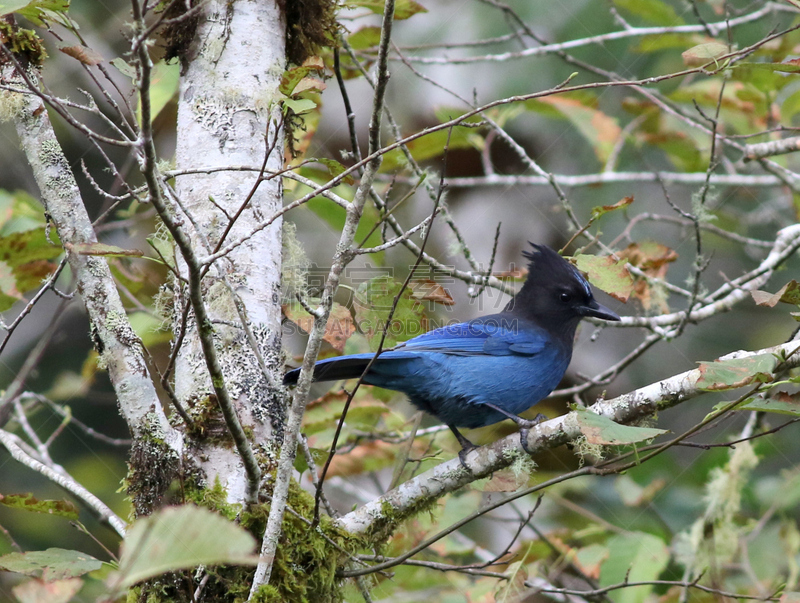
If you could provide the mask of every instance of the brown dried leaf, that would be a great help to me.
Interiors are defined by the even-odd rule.
[[[678,258],[678,254],[673,250],[659,243],[651,241],[644,241],[640,243],[633,243],[617,254],[622,258],[628,259],[629,263],[639,268],[647,275],[654,278],[665,279],[669,265]],[[635,276],[634,285],[634,295],[641,303],[644,309],[648,312],[656,304],[662,313],[668,312],[669,308],[663,295],[653,291],[648,282]]]
[[[796,305],[800,305],[800,284],[796,280],[792,280],[779,289],[776,293],[772,294],[765,291],[752,291],[751,294],[757,305],[769,307],[774,307],[780,302]]]
[[[323,339],[339,352],[343,352],[347,340],[356,330],[349,310],[340,304],[334,302],[326,328]],[[300,304],[296,303],[282,305],[282,311],[287,318],[305,332],[310,332],[314,325],[314,318]]]
[[[515,492],[527,482],[528,475],[518,472],[516,473],[506,468],[505,470],[497,471],[493,473],[491,478],[479,489],[484,492]]]
[[[417,300],[421,300],[432,301],[443,305],[450,306],[455,305],[455,301],[447,290],[441,285],[430,279],[415,280],[411,282],[410,286],[412,293],[412,297]]]
[[[518,268],[514,268],[510,270],[493,272],[491,275],[499,279],[504,279],[515,280],[520,281],[525,279],[528,274],[528,269],[522,267]]]
[[[668,264],[673,262],[678,258],[678,254],[673,250],[666,246],[656,242],[650,241],[646,241],[639,243],[633,243],[617,254],[621,258],[628,259],[631,264],[641,269],[649,276],[662,278],[666,275]]]
[[[96,65],[103,62],[104,58],[98,53],[92,49],[81,45],[76,45],[58,48],[60,51],[76,59],[86,65]]]
[[[298,83],[293,92],[294,96],[302,92],[310,91],[315,92],[322,92],[328,87],[322,80],[311,77],[305,77]]]
[[[597,206],[592,209],[592,218],[596,219],[607,213],[626,207],[635,201],[633,196],[627,196],[616,203],[609,205]]]
[[[788,285],[787,284],[774,294],[760,290],[751,291],[751,295],[757,305],[768,307],[775,307],[780,301],[781,296]]]

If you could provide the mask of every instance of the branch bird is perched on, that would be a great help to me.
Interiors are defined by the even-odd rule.
[[[620,316],[595,301],[590,286],[576,268],[549,247],[533,244],[533,252],[522,252],[529,261],[529,274],[522,288],[500,313],[437,329],[416,337],[380,354],[364,376],[364,383],[406,393],[415,406],[435,416],[450,428],[463,448],[462,453],[475,446],[456,429],[484,427],[509,417],[522,428],[522,443],[525,448],[526,431],[544,417],[540,415],[533,422],[517,416],[546,397],[560,382],[570,362],[576,328],[582,318],[589,317],[618,321]],[[314,381],[328,381],[360,377],[373,357],[373,352],[326,359],[315,364],[313,377]],[[285,375],[284,384],[296,384],[300,370],[296,368]]]

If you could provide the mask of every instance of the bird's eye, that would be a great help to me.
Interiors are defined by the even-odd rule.
[[[562,292],[560,295],[560,300],[565,303],[567,303],[571,301],[571,296],[570,294],[566,292]]]

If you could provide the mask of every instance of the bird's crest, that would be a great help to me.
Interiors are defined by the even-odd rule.
[[[576,280],[583,288],[587,296],[591,297],[592,293],[590,285],[576,267],[548,246],[530,243],[534,251],[522,251],[522,256],[529,260],[529,271],[531,280],[545,279],[552,280]]]

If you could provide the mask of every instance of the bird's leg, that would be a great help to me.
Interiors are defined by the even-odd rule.
[[[527,445],[529,430],[543,421],[547,419],[547,417],[540,413],[532,420],[528,420],[508,412],[501,408],[493,404],[484,402],[484,405],[504,415],[515,422],[520,428],[520,434],[521,444],[524,450],[530,455],[532,452]]]
[[[454,426],[448,425],[449,428],[455,436],[462,448],[462,449],[458,454],[461,465],[466,469],[471,472],[466,463],[466,454],[477,447],[477,446],[460,433]]]

